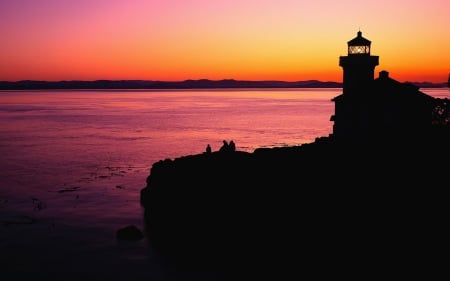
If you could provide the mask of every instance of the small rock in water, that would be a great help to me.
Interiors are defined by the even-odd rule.
[[[130,226],[127,226],[118,230],[117,229],[116,235],[118,239],[123,240],[141,240],[144,236],[141,230],[140,231],[137,227],[133,225],[128,225]]]

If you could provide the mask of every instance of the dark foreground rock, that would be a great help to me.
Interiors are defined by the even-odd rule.
[[[144,238],[144,236],[143,232],[133,225],[129,225],[129,226],[124,227],[117,230],[116,235],[117,239],[122,240],[126,240],[135,241],[140,240]]]
[[[372,277],[430,276],[430,266],[438,267],[443,261],[436,255],[446,239],[444,230],[448,221],[446,213],[449,166],[449,150],[445,141],[359,145],[339,144],[326,137],[309,144],[293,147],[258,149],[251,153],[239,151],[192,155],[155,163],[147,180],[147,187],[141,191],[141,203],[145,211],[146,232],[153,246],[160,254],[165,264],[178,273],[195,272],[209,272],[224,280],[254,280],[261,277],[277,280],[296,278],[320,279],[334,277],[366,279]]]

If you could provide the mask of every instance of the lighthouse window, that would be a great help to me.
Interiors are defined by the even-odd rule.
[[[369,47],[367,46],[349,46],[349,54],[368,54],[369,52]]]

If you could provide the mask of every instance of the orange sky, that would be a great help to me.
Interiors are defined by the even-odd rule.
[[[380,56],[380,64],[374,71],[388,70],[393,78],[400,81],[420,81],[445,82],[450,72],[450,1],[446,0],[380,0],[376,1],[294,0],[159,0],[1,0],[0,5],[0,81],[33,80],[53,80],[139,79],[152,80],[218,79],[277,80],[295,81],[312,79],[342,81],[342,69],[338,66],[339,55],[347,55],[346,42],[356,36],[359,29],[363,32],[363,36],[372,41],[372,55]]]

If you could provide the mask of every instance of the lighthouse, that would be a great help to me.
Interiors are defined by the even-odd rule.
[[[348,48],[348,52],[347,56],[340,56],[339,60],[339,64],[343,69],[343,94],[350,95],[359,94],[357,93],[365,90],[363,89],[374,80],[374,70],[379,62],[379,56],[371,56],[371,41],[363,37],[361,31],[358,31],[356,37],[347,42]]]

